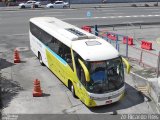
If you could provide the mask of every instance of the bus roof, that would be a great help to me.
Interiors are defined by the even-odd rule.
[[[52,17],[37,17],[35,18],[31,18],[30,21],[53,36],[66,45],[70,47],[80,55],[84,60],[91,61],[97,61],[110,59],[118,57],[119,55],[118,51],[110,44],[104,40],[100,38],[77,27],[62,21],[56,18]]]

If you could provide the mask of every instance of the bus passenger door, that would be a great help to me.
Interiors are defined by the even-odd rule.
[[[59,78],[60,78],[66,86],[68,83],[69,78],[73,83],[73,80],[75,80],[74,76],[75,78],[73,67],[73,65],[71,53],[71,49],[69,47],[62,43],[59,43],[59,47],[57,52],[59,61],[59,64],[57,69],[58,69]]]
[[[59,46],[59,42],[60,41],[56,40],[56,38],[52,37],[51,41],[46,44],[48,49],[47,55],[48,61],[48,65],[52,72],[54,72],[59,78],[59,67],[60,67],[62,63],[61,64],[61,59],[58,55]]]

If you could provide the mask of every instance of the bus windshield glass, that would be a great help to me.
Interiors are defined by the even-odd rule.
[[[87,83],[87,90],[92,93],[100,93],[100,94],[109,92],[117,90],[123,86],[124,84],[124,72],[123,65],[121,57],[117,57],[119,58],[116,58],[104,61],[88,61],[86,62],[90,75],[90,81],[91,82]]]

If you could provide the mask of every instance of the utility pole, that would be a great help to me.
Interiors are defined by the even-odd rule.
[[[69,9],[70,7],[70,3],[71,1],[70,0],[68,1],[69,5]]]

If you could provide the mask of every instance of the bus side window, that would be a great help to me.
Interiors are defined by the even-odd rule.
[[[71,68],[73,71],[73,65],[72,61],[71,52],[70,48],[66,46],[66,49],[64,54],[64,58]]]
[[[64,51],[61,45],[59,48],[59,49],[58,53],[60,57],[64,58]]]
[[[48,45],[51,41],[52,40],[52,36],[50,35],[44,31],[42,31],[41,36],[41,38],[44,44],[48,46]]]
[[[56,51],[54,49],[54,42],[52,40],[47,44],[52,51]]]
[[[65,56],[65,60],[68,62],[66,63],[71,63],[72,61],[71,54],[66,53]]]
[[[59,48],[59,44],[60,44],[58,40],[56,38],[52,37],[51,42],[48,43],[49,48],[54,52],[57,54],[58,54]]]
[[[58,55],[62,58],[68,63],[72,70],[73,70],[73,66],[72,61],[71,52],[70,48],[62,43],[61,44],[60,42],[59,47]]]

